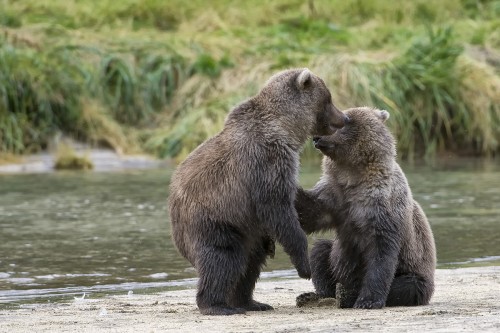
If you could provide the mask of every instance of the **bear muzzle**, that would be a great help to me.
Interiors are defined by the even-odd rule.
[[[321,150],[323,149],[321,148],[326,148],[327,141],[323,140],[321,136],[316,136],[314,137],[313,138],[313,143],[315,148]]]
[[[330,124],[331,127],[336,130],[337,129],[344,127],[350,120],[348,116],[344,114],[341,115],[343,116],[336,118],[338,119],[334,119]]]

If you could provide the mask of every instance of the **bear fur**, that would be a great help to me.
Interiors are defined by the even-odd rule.
[[[302,278],[310,278],[306,236],[300,226],[294,204],[297,187],[300,149],[310,135],[330,135],[336,127],[344,126],[345,115],[333,105],[331,95],[323,81],[306,69],[294,69],[281,72],[271,77],[258,94],[235,107],[228,115],[222,131],[199,146],[178,167],[172,176],[168,206],[174,243],[181,254],[196,268],[199,278],[196,300],[201,313],[209,315],[230,315],[252,310],[257,311],[271,310],[272,306],[254,301],[252,296],[256,281],[268,255],[274,255],[274,240],[281,244]]]
[[[310,258],[312,278],[316,293],[303,294],[296,299],[298,305],[309,299],[331,297],[337,297],[337,306],[372,309],[387,306],[427,305],[434,291],[434,274],[436,263],[435,243],[430,226],[422,209],[413,197],[405,175],[396,161],[396,147],[394,139],[384,122],[390,117],[388,111],[362,107],[345,110],[348,120],[343,128],[331,135],[313,138],[315,147],[323,152],[323,176],[310,191],[298,190],[296,207],[302,227],[307,233],[334,228],[336,232],[336,240],[319,240],[312,249]]]

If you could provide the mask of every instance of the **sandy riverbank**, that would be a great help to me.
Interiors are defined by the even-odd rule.
[[[102,299],[88,299],[69,303],[49,304],[41,306],[29,305],[19,309],[0,311],[0,332],[197,332],[330,332],[363,331],[406,332],[500,332],[500,267],[483,267],[446,270],[438,270],[436,276],[437,290],[429,306],[389,308],[379,310],[347,310],[330,307],[310,308],[296,308],[295,297],[301,293],[312,290],[312,282],[296,278],[258,282],[255,294],[256,299],[274,306],[276,310],[267,312],[250,312],[245,315],[238,315],[226,317],[210,317],[200,315],[194,303],[195,289],[173,291],[150,295],[127,295],[110,297]]]

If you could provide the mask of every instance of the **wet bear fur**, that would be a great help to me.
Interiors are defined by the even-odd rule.
[[[362,107],[344,111],[349,119],[344,127],[331,135],[313,138],[315,147],[323,153],[323,175],[313,189],[305,191],[299,188],[296,205],[302,227],[307,233],[334,228],[336,232],[336,240],[319,240],[312,249],[310,258],[313,283],[317,292],[300,295],[297,299],[297,305],[307,303],[307,299],[337,297],[337,305],[343,309],[348,307],[371,309],[393,306],[427,305],[434,291],[434,274],[436,262],[435,244],[431,228],[423,211],[413,197],[405,175],[396,161],[396,150],[395,141],[385,123],[389,116],[388,111]]]
[[[331,95],[323,81],[307,69],[295,69],[281,72],[271,77],[258,94],[237,106],[229,113],[222,131],[199,146],[180,164],[172,176],[168,207],[172,229],[173,240],[180,253],[196,268],[199,278],[196,298],[198,307],[202,314],[213,315],[228,315],[254,311],[271,310],[271,306],[253,300],[253,290],[267,256],[274,253],[275,240],[282,245],[301,277],[310,278],[306,236],[300,226],[294,205],[299,165],[299,151],[310,135],[325,135],[333,133],[333,128],[344,126],[345,115],[333,105]]]

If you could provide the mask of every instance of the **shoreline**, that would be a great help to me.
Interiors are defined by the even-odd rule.
[[[153,169],[158,168],[169,163],[168,161],[156,159],[152,156],[144,154],[120,154],[110,149],[96,148],[92,149],[85,147],[77,146],[74,148],[78,156],[87,156],[94,166],[92,170],[73,170],[76,171],[106,172],[112,172],[130,170]],[[0,164],[0,175],[40,173],[52,173],[60,171],[69,171],[67,170],[58,170],[54,168],[55,160],[55,153],[46,151],[37,154],[21,156],[19,162]]]
[[[436,270],[436,291],[428,306],[386,308],[379,310],[338,309],[333,306],[296,308],[295,297],[302,293],[314,290],[311,281],[294,278],[258,282],[254,294],[256,300],[272,305],[276,310],[265,312],[248,312],[244,315],[236,315],[224,317],[202,316],[195,306],[195,288],[148,294],[126,294],[96,299],[75,300],[69,303],[29,304],[20,308],[0,311],[0,331],[13,333],[30,331],[43,332],[226,332],[296,332],[369,331],[400,332],[404,331],[433,332],[466,331],[500,332],[500,266],[479,267]]]

